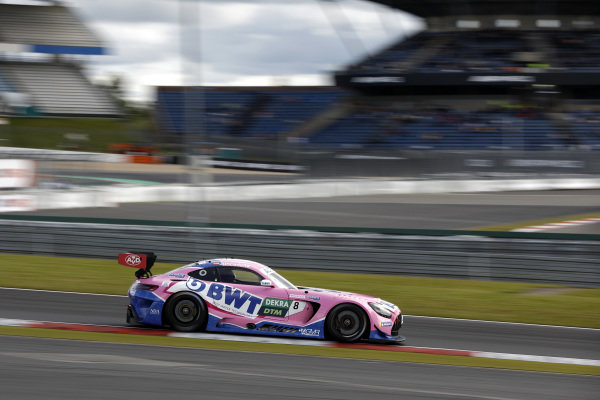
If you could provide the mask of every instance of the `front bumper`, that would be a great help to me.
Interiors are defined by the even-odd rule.
[[[385,326],[380,321],[379,325],[375,325],[371,331],[369,336],[369,340],[375,341],[394,342],[401,342],[405,340],[403,336],[399,336],[399,331],[403,323],[403,315],[400,313],[393,322],[389,321],[384,321],[384,323],[391,324],[391,328],[390,333],[385,332],[382,328],[384,327],[388,328],[384,330],[390,329],[389,325]]]

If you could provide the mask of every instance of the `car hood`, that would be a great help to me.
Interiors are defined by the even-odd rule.
[[[377,298],[372,296],[361,294],[327,289],[308,287],[299,287],[298,289],[302,290],[309,291],[311,295],[321,295],[325,297],[350,298],[357,300],[376,301],[381,300]]]

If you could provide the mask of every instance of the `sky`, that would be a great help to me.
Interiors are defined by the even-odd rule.
[[[354,0],[166,0],[66,0],[66,4],[73,6],[76,12],[101,39],[109,50],[109,55],[88,58],[88,74],[93,82],[106,83],[115,75],[123,79],[124,97],[130,100],[152,101],[156,86],[178,85],[232,86],[311,85],[333,85],[332,73],[394,42],[423,28],[422,21],[415,17],[368,1]]]

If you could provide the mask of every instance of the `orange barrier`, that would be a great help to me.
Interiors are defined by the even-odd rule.
[[[127,155],[130,163],[149,164],[160,164],[164,163],[164,158],[160,156],[148,155]]]

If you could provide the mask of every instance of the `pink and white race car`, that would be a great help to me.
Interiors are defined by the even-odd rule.
[[[268,266],[248,260],[223,258],[195,262],[178,268],[164,274],[152,276],[150,269],[156,259],[154,253],[136,253],[119,254],[119,264],[140,268],[136,273],[137,280],[129,288],[130,303],[127,310],[127,322],[169,327],[179,331],[202,331],[259,334],[264,335],[328,339],[344,342],[352,342],[360,340],[399,342],[405,339],[397,334],[403,322],[402,313],[396,305],[371,296],[331,290],[295,286]]]

